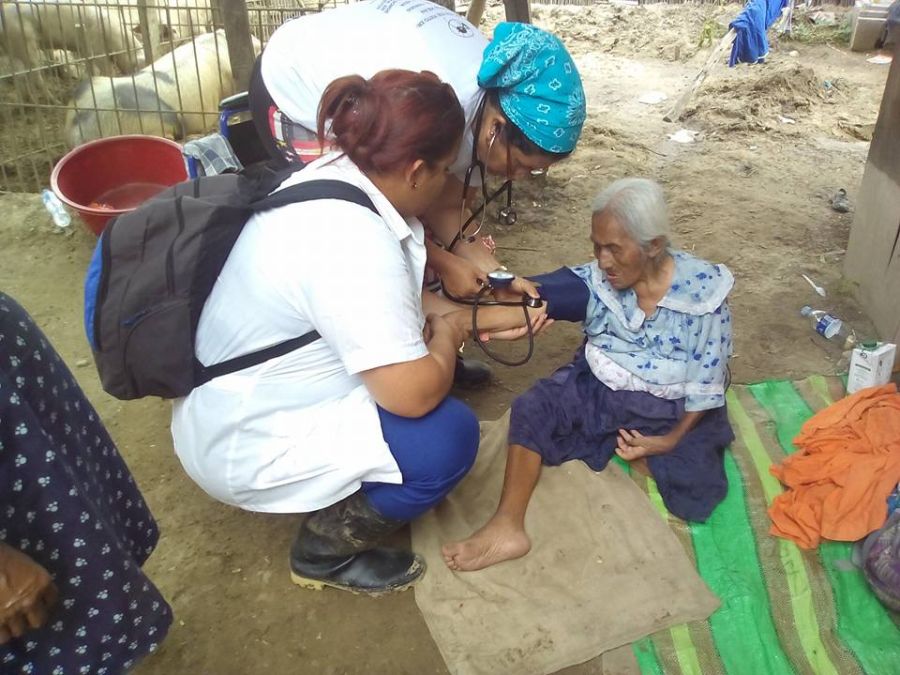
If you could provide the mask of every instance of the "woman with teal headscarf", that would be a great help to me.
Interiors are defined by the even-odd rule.
[[[483,93],[481,105],[472,122],[471,157],[463,184],[468,205],[481,203],[475,194],[483,176],[475,178],[474,171],[482,167],[486,173],[512,180],[543,173],[553,164],[568,156],[575,149],[585,118],[585,97],[579,73],[571,57],[559,38],[530,24],[505,22],[498,25],[491,42],[484,51],[476,82]],[[454,181],[447,188],[446,198],[434,208],[429,224],[451,250],[487,271],[496,262],[492,254],[485,257],[473,237],[480,228],[481,217],[472,218],[471,209],[459,216],[460,186]],[[463,295],[477,293],[478,277],[468,279]],[[533,288],[522,280],[520,290],[531,292]],[[442,272],[442,278],[446,287],[449,275]],[[438,213],[441,208],[448,209],[445,214]]]
[[[422,219],[432,236],[427,244],[430,268],[439,274],[444,289],[457,298],[476,295],[490,270],[499,268],[490,237],[474,236],[482,221],[480,213],[460,237],[461,226],[482,203],[482,174],[509,179],[519,179],[544,170],[573,152],[585,118],[585,97],[579,73],[568,51],[557,37],[530,24],[499,23],[490,42],[476,27],[453,12],[429,2],[403,3],[392,0],[371,0],[293,19],[274,32],[260,58],[250,84],[251,107],[259,129],[273,155],[291,161],[313,161],[323,150],[314,132],[318,103],[327,84],[346,74],[358,74],[366,78],[383,69],[429,70],[453,87],[466,115],[466,133],[443,195]],[[536,295],[532,285],[517,278],[514,289]]]

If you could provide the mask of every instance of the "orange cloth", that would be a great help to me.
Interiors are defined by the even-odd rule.
[[[793,540],[802,548],[816,548],[822,538],[841,541],[855,541],[883,526],[887,516],[887,498],[900,479],[900,396],[894,383],[862,390],[828,407],[807,420],[793,443],[799,450],[769,471],[789,489],[775,498],[768,512],[772,520],[771,534]]]

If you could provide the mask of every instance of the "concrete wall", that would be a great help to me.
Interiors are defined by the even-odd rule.
[[[850,235],[844,270],[847,278],[858,284],[857,298],[872,319],[881,338],[900,343],[900,43],[894,46],[894,54],[857,202],[856,213]]]

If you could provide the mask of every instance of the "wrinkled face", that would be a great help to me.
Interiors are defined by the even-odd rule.
[[[593,214],[591,237],[595,256],[609,283],[617,290],[623,290],[632,287],[642,276],[649,257],[637,242],[631,238],[614,217],[604,212]]]

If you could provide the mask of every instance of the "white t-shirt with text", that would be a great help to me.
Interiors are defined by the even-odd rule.
[[[396,68],[417,71],[430,71],[452,86],[464,110],[466,121],[466,132],[456,161],[450,171],[462,181],[471,160],[473,142],[472,123],[484,95],[477,83],[477,75],[488,40],[468,21],[444,7],[422,0],[370,0],[292,19],[277,29],[267,44],[262,56],[261,72],[265,85],[277,107],[293,121],[314,131],[321,97],[328,85],[337,78],[355,74],[367,79],[382,70]],[[472,184],[480,185],[480,179],[475,171]]]

